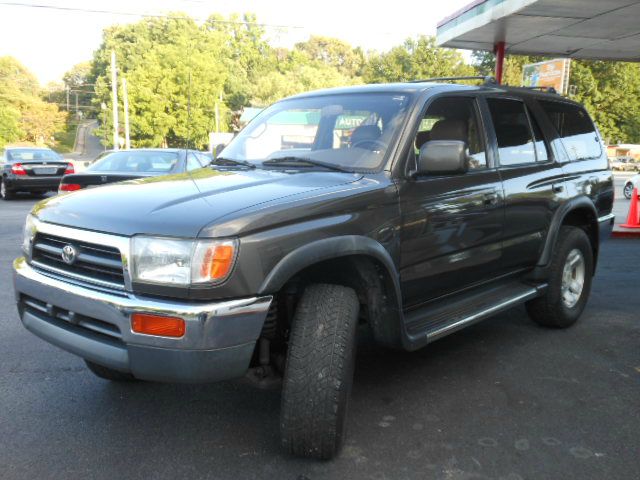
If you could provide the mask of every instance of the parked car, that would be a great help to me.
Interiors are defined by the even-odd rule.
[[[546,327],[567,328],[576,322],[586,306],[601,244],[613,227],[613,179],[598,131],[583,106],[557,95],[516,88],[423,82],[359,86],[306,93],[277,102],[252,120],[208,167],[193,173],[107,186],[41,201],[26,220],[23,256],[14,262],[14,284],[23,326],[47,341],[84,358],[89,369],[99,377],[114,381],[212,382],[246,375],[260,384],[282,377],[281,439],[285,448],[294,454],[318,458],[333,458],[344,440],[348,400],[352,384],[358,327],[368,328],[379,345],[411,351],[521,303],[535,322]]]
[[[81,173],[65,175],[59,185],[59,193],[64,193],[126,180],[181,173],[201,168],[208,165],[212,159],[201,152],[193,150],[177,149],[130,149],[132,150],[109,151],[102,154]]]
[[[616,157],[611,163],[611,167],[613,170],[624,171],[636,171],[639,165],[634,158],[630,157]]]
[[[626,199],[631,199],[634,188],[640,189],[640,174],[636,174],[628,179],[625,183],[623,189],[623,194]]]
[[[64,160],[62,156],[49,148],[23,147],[6,147],[0,154],[0,197],[4,200],[12,200],[17,192],[28,192],[34,194],[41,194],[57,190],[61,179],[64,174],[74,173],[73,164]]]

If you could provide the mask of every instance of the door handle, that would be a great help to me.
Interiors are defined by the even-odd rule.
[[[484,199],[483,203],[486,205],[492,205],[497,203],[498,201],[498,194],[495,192],[492,192],[484,194]]]
[[[555,193],[560,193],[564,191],[564,185],[560,184],[553,184],[552,187],[552,191]]]

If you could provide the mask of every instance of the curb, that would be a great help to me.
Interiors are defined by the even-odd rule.
[[[629,229],[630,230],[613,230],[611,234],[612,239],[613,238],[640,238],[640,229],[633,230]]]
[[[83,127],[84,126],[83,124],[79,124],[76,129],[76,133],[75,135],[73,149],[72,153],[78,153],[77,149],[79,136],[80,131]]]

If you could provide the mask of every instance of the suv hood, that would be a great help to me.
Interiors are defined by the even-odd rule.
[[[306,195],[357,181],[363,176],[358,174],[318,171],[289,173],[259,169],[246,171],[222,171],[206,168],[186,174],[140,179],[92,189],[82,190],[44,200],[34,207],[33,212],[41,221],[67,226],[129,236],[136,234],[148,234],[183,237],[196,237],[202,228],[215,222],[219,218],[270,201],[291,197],[292,201]]]

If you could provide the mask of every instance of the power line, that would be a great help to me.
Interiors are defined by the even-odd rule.
[[[0,2],[0,5],[8,6],[33,8],[89,13],[141,17],[160,18],[180,20],[205,20],[219,24],[257,26],[266,28],[287,29],[303,29],[306,27],[294,25],[280,25],[255,22],[224,20],[213,20],[210,18],[202,18],[186,17],[171,15],[156,14],[129,12],[100,9],[92,9],[76,7],[60,6],[41,4],[14,2]]]

